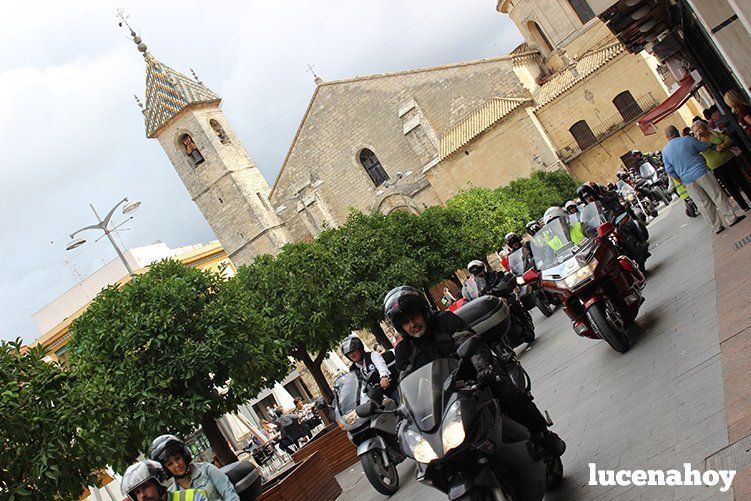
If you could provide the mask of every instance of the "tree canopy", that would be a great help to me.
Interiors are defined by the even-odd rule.
[[[108,433],[108,428],[93,423],[104,423],[113,418],[113,412],[99,399],[97,394],[86,391],[75,373],[63,370],[60,364],[44,361],[45,351],[44,346],[37,346],[24,355],[21,351],[21,342],[0,342],[0,414],[2,421],[0,428],[0,498],[13,500],[24,499],[77,499],[84,490],[86,484],[95,484],[94,470],[107,464],[109,452],[100,439]]]
[[[71,367],[93,392],[111,401],[118,414],[111,443],[113,465],[122,468],[148,447],[152,439],[166,432],[185,437],[201,423],[215,451],[224,462],[234,457],[219,433],[214,419],[248,401],[264,388],[285,377],[289,365],[283,345],[265,334],[267,327],[253,305],[244,299],[245,291],[235,280],[227,280],[218,273],[190,268],[177,261],[166,260],[153,265],[148,272],[135,278],[121,288],[115,285],[103,290],[85,312],[72,324]]]

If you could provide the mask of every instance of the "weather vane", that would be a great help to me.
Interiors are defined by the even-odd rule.
[[[139,51],[146,57],[147,51],[147,45],[143,42],[141,38],[130,25],[127,20],[129,16],[125,12],[123,9],[117,9],[117,16],[120,20],[117,24],[122,28],[124,24],[130,31],[130,35],[133,41],[136,45]]]

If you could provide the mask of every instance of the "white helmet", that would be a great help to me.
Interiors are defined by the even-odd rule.
[[[470,272],[471,274],[473,269],[481,268],[483,272],[484,271],[487,271],[485,264],[482,261],[478,260],[474,260],[468,263],[467,268]]]
[[[562,207],[553,206],[546,210],[543,217],[543,221],[546,226],[549,222],[556,218],[560,218],[565,219],[567,218],[567,213]]]
[[[164,493],[164,488],[161,483],[162,478],[164,478],[164,473],[160,463],[152,460],[145,460],[129,466],[123,476],[121,484],[121,491],[127,495],[130,500],[137,501],[135,495],[132,491],[152,480],[154,480],[160,493]]]
[[[571,200],[570,200],[565,203],[564,208],[567,212],[571,207],[577,208],[577,205],[575,201]]]

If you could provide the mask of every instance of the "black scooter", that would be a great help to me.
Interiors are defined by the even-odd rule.
[[[542,499],[546,491],[558,485],[562,479],[563,469],[560,457],[552,456],[533,442],[526,428],[504,415],[491,391],[476,381],[476,373],[470,359],[483,342],[474,337],[461,345],[458,351],[459,360],[449,358],[436,360],[405,376],[400,383],[401,407],[395,412],[403,418],[399,426],[399,439],[402,449],[417,462],[417,480],[445,492],[450,500],[508,500],[537,501]],[[357,408],[358,415],[369,416],[379,412],[373,404],[365,404]]]

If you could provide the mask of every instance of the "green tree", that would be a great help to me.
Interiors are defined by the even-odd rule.
[[[111,465],[122,468],[148,447],[153,438],[166,432],[183,436],[195,430],[199,423],[222,463],[235,461],[236,457],[221,434],[215,419],[254,397],[260,391],[285,375],[289,365],[282,344],[263,334],[266,328],[259,313],[248,306],[243,288],[233,280],[226,280],[221,274],[187,267],[178,261],[165,260],[153,265],[150,270],[120,288],[112,286],[103,290],[85,312],[72,324],[71,367],[95,393],[112,402],[119,418],[110,424],[113,431]]]
[[[344,270],[331,251],[317,242],[286,245],[277,256],[264,255],[256,259],[253,263],[238,270],[237,280],[245,289],[249,307],[260,311],[264,317],[267,328],[264,335],[283,346],[286,353],[303,363],[312,375],[325,399],[330,402],[333,396],[331,388],[323,373],[321,366],[329,351],[351,332],[351,312],[356,307],[347,303],[347,291],[349,284],[344,276]]]
[[[85,485],[94,485],[96,481],[93,471],[107,464],[107,451],[102,442],[110,430],[97,424],[112,418],[113,414],[94,393],[87,392],[78,382],[76,374],[65,370],[57,363],[49,363],[44,360],[45,350],[43,346],[34,347],[25,355],[21,353],[21,341],[0,343],[0,414],[2,421],[0,428],[0,498],[13,500],[24,499],[48,500],[57,498],[77,499],[83,491]]]

